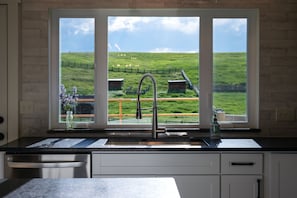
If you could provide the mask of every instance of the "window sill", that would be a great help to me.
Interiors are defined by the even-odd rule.
[[[151,130],[148,128],[117,128],[97,129],[79,128],[75,128],[70,130],[62,129],[52,129],[48,130],[48,133],[52,134],[57,133],[68,133],[66,134],[73,133],[97,133],[108,134],[122,134],[131,135],[135,134],[136,135],[140,133],[142,134],[145,133],[150,133]],[[221,128],[221,132],[224,133],[241,133],[245,132],[252,133],[257,133],[261,132],[261,129],[247,128]],[[208,133],[210,129],[190,128],[170,128],[166,130],[169,132],[179,132],[200,133]]]

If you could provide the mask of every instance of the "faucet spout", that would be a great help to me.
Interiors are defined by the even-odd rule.
[[[158,122],[157,103],[157,90],[156,81],[152,74],[148,73],[147,73],[143,75],[139,82],[137,93],[137,106],[136,115],[136,119],[140,119],[142,118],[141,107],[140,97],[141,93],[141,88],[143,81],[145,78],[149,78],[152,81],[153,85],[153,98],[152,115],[153,113],[152,120],[152,138],[157,139],[158,126]]]

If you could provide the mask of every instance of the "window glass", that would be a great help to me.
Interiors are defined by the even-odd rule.
[[[228,122],[240,122],[247,121],[247,19],[243,18],[215,18],[213,21],[213,110],[217,115],[218,119],[221,123]]]
[[[95,22],[94,18],[60,18],[59,23],[59,39],[60,37],[59,46],[59,63],[60,67],[59,70],[60,74],[59,85],[59,96],[60,100],[59,117],[59,122],[65,122],[66,111],[72,110],[74,114],[74,122],[94,122],[94,48]]]
[[[137,91],[139,81],[145,73],[151,73],[157,81],[158,115],[158,119],[159,123],[168,125],[173,124],[197,124],[199,121],[199,52],[199,17],[165,17],[127,16],[108,17],[108,96],[109,100],[108,105],[108,124],[143,124],[151,122],[152,112],[152,104],[153,86],[150,79],[145,79],[141,89],[142,109],[143,117],[140,121],[135,119]]]

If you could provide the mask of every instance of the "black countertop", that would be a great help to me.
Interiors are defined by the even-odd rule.
[[[211,140],[208,138],[202,138],[206,144],[201,146],[201,148],[190,148],[188,147],[184,148],[180,147],[176,148],[133,148],[125,147],[123,148],[107,146],[97,147],[87,147],[91,144],[102,138],[91,138],[93,137],[84,138],[80,143],[70,147],[48,148],[40,148],[36,147],[28,148],[28,146],[45,139],[46,138],[25,137],[27,138],[21,138],[0,147],[0,151],[4,151],[10,153],[72,153],[89,153],[93,151],[108,150],[130,150],[143,150],[147,151],[151,150],[156,151],[182,151],[186,150],[195,151],[297,151],[297,138],[223,138],[220,140]],[[126,138],[127,140],[130,138]],[[245,144],[250,143],[252,144]]]
[[[174,178],[155,178],[103,178],[73,179],[11,179],[5,180],[0,185],[0,197],[11,198],[21,197],[22,198],[33,198],[37,197],[52,198],[74,198],[72,197],[81,198],[90,197],[107,198],[128,198],[126,197],[135,198],[180,198],[180,197]]]

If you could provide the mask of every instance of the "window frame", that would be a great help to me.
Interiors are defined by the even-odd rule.
[[[177,127],[188,128],[208,128],[211,121],[212,113],[212,73],[213,63],[212,18],[247,18],[247,100],[247,122],[238,122],[223,124],[222,127],[233,128],[258,128],[259,122],[259,17],[259,13],[258,9],[51,9],[49,23],[49,69],[50,67],[49,76],[49,129],[61,128],[65,128],[64,124],[59,122],[59,53],[59,18],[95,18],[95,47],[94,51],[95,57],[94,69],[95,75],[95,101],[100,101],[100,103],[95,102],[94,107],[95,120],[94,123],[81,123],[76,127],[83,127],[99,129],[114,128],[130,128],[132,127],[139,128],[139,125],[108,125],[108,84],[107,80],[108,76],[108,60],[107,37],[108,24],[107,23],[108,16],[190,16],[200,17],[200,33],[199,38],[200,44],[199,48],[200,76],[200,87],[199,106],[200,122],[195,125],[171,125],[168,127],[179,128]],[[147,125],[142,127],[148,128]]]

